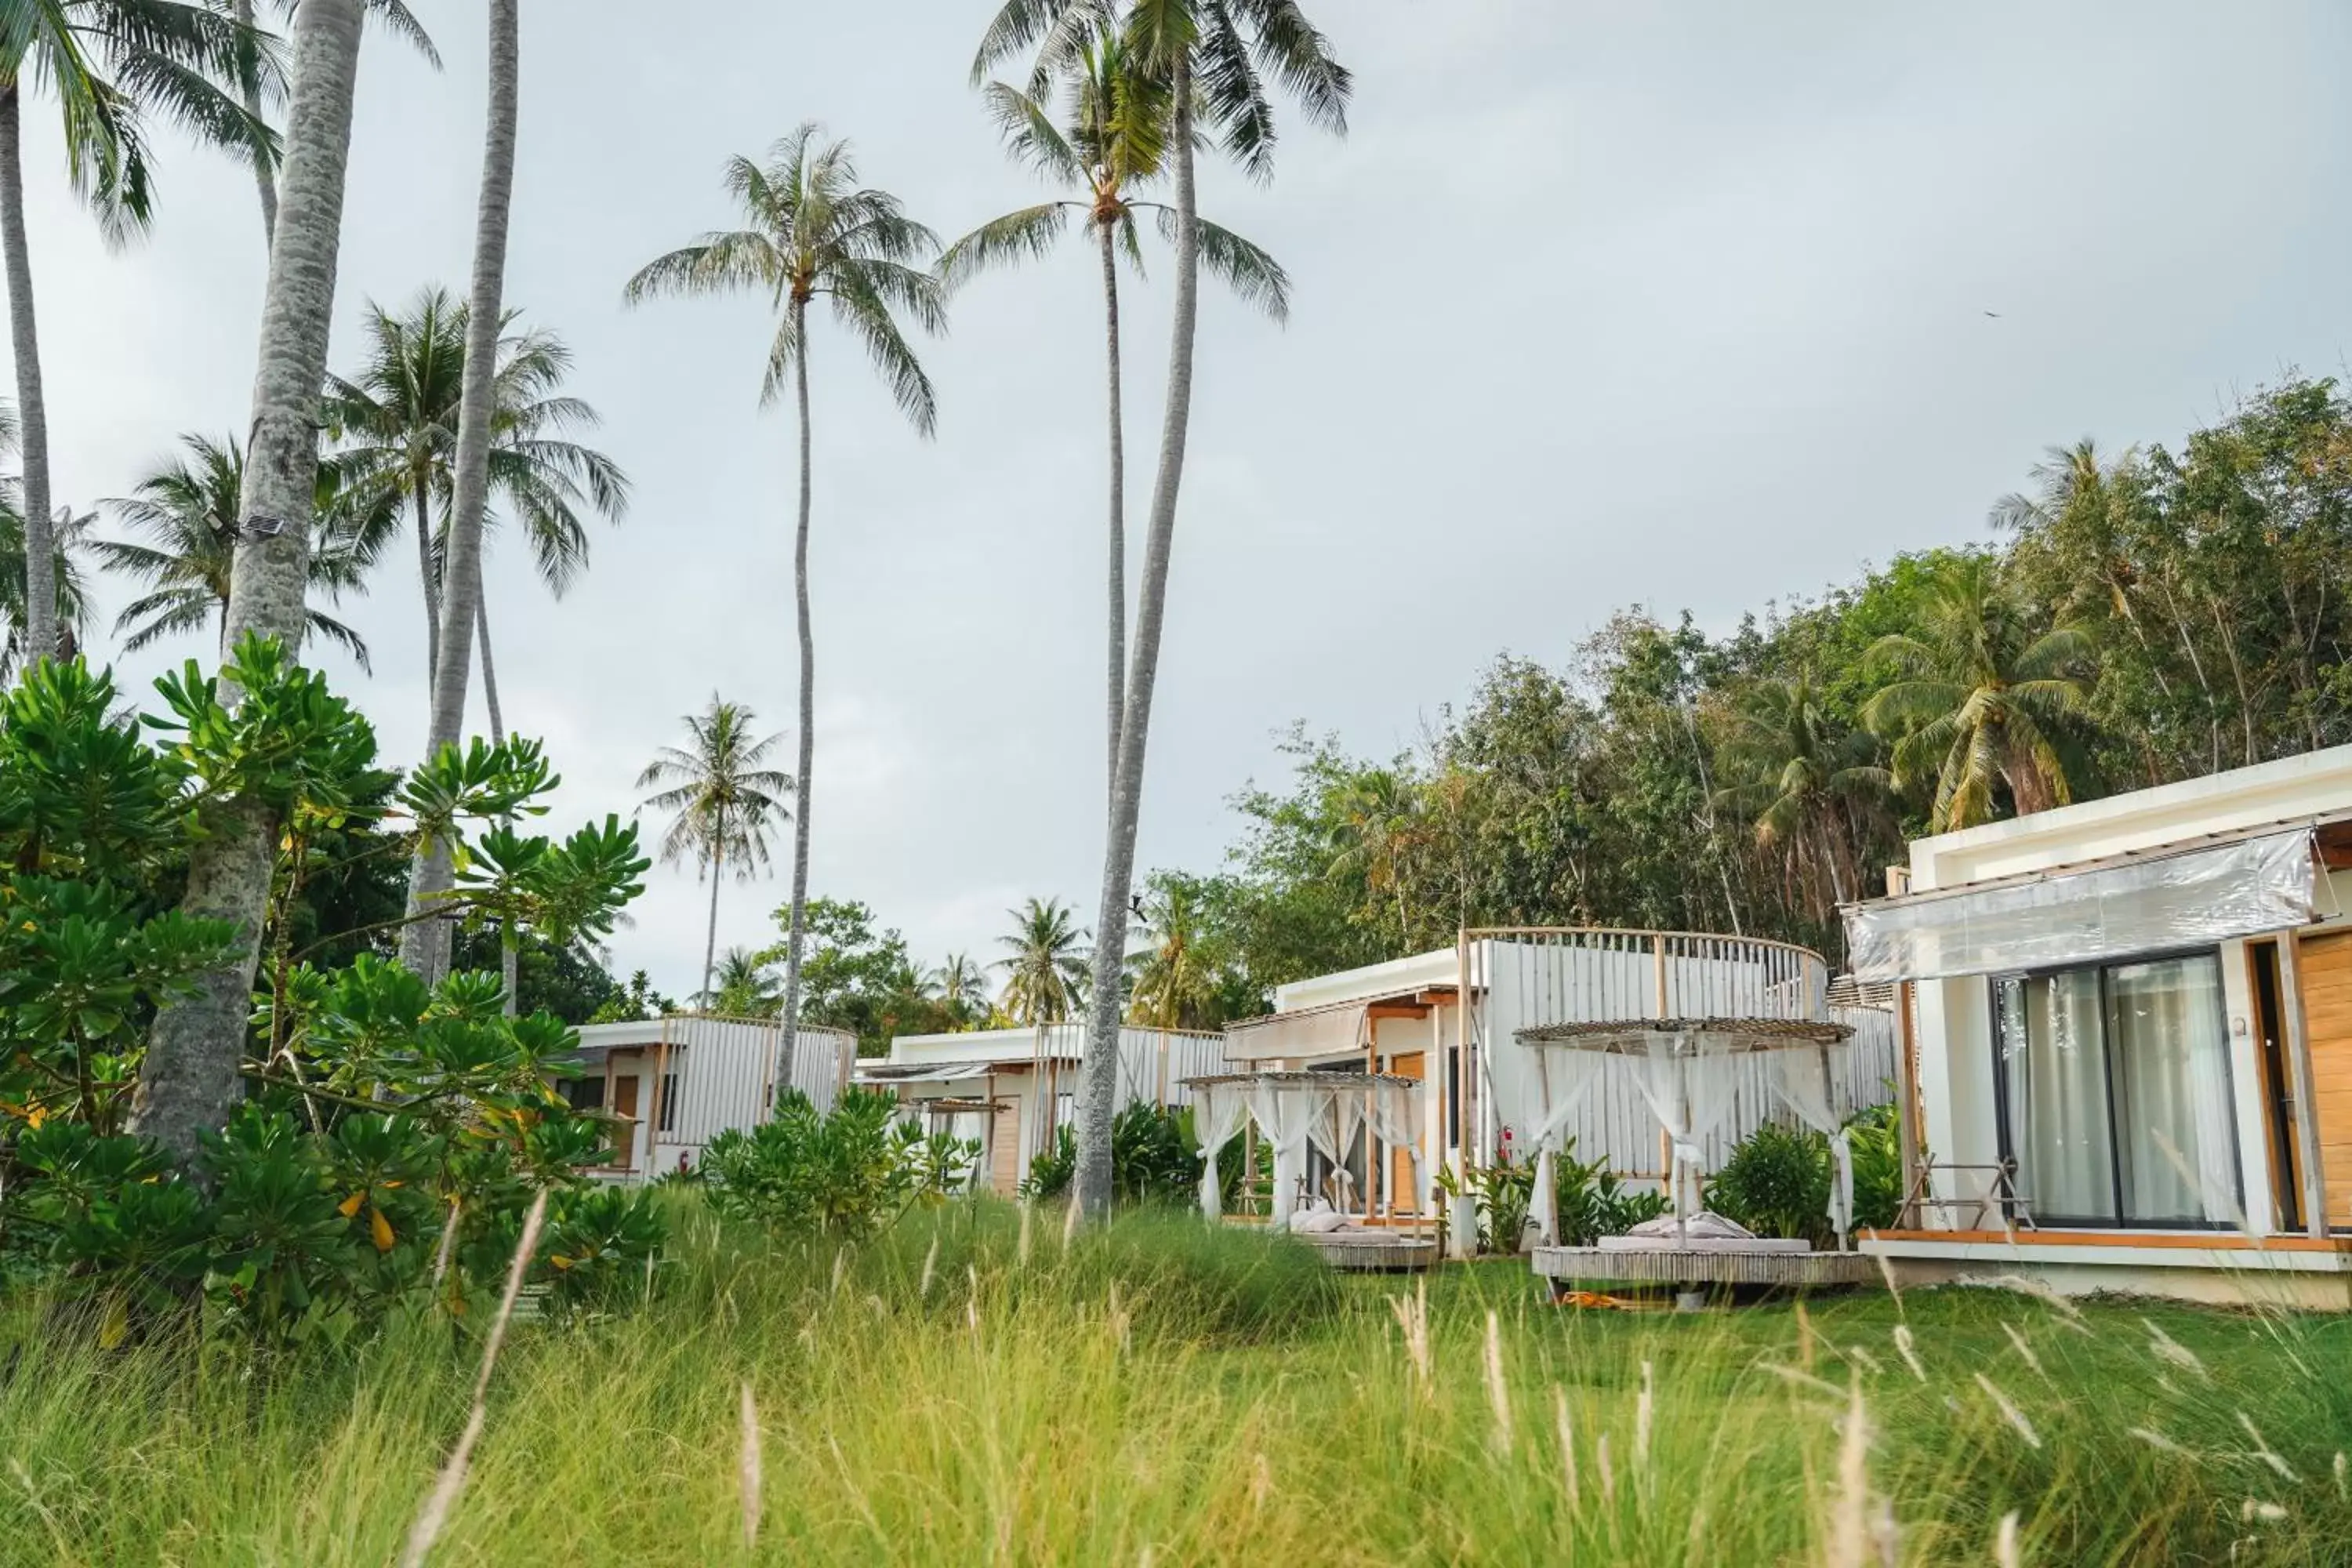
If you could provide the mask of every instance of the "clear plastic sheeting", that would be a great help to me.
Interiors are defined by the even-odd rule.
[[[1918,894],[1849,907],[1845,921],[1853,973],[1864,984],[1953,977],[2066,966],[2294,928],[2314,919],[2316,877],[2310,829],[2299,828],[2159,857],[1986,886]]]

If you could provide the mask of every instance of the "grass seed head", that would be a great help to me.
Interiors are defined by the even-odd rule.
[[[1994,1548],[1994,1557],[1997,1568],[2021,1568],[2022,1562],[2020,1537],[2020,1516],[2016,1510],[2011,1510],[2000,1519],[1997,1529]]]
[[[1486,1315],[1485,1361],[1488,1396],[1494,1422],[1493,1444],[1497,1453],[1507,1453],[1514,1445],[1513,1421],[1508,1390],[1504,1374],[1498,1315],[1491,1309]]]
[[[2038,1450],[2042,1447],[2042,1440],[2025,1414],[1982,1372],[1974,1373],[1975,1382],[1994,1402],[2003,1417],[2030,1447]]]

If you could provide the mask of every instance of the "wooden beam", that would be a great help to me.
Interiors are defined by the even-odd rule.
[[[2326,1238],[2329,1230],[2324,1152],[2320,1139],[2312,1052],[2302,989],[2299,934],[2289,931],[2279,937],[2281,1005],[2286,1040],[2288,1063],[2293,1076],[2297,1139],[2300,1147],[2306,1236]]]
[[[1432,1005],[1404,1001],[1387,1001],[1369,1005],[1366,1009],[1367,1020],[1397,1019],[1421,1019],[1429,1016],[1433,1008]]]
[[[2020,1229],[2013,1232],[1981,1230],[1949,1231],[1908,1229],[1865,1230],[1867,1239],[1943,1244],[2080,1247],[2088,1250],[2106,1248],[2231,1251],[2269,1251],[2297,1254],[2335,1253],[2352,1257],[2352,1237],[2266,1237],[2250,1238],[2234,1230],[2193,1234],[2172,1232],[2089,1232]]]
[[[1917,1049],[1914,1019],[1915,984],[1906,980],[1898,984],[1895,997],[1898,1024],[1897,1089],[1898,1093],[1898,1143],[1904,1200],[1897,1219],[1898,1225],[1914,1226],[1918,1222],[1917,1205],[1911,1201],[1920,1166],[1922,1141],[1919,1121],[1920,1107]]]

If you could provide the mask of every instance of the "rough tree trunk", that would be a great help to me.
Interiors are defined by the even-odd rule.
[[[278,214],[278,194],[275,176],[267,156],[257,149],[251,158],[265,228],[265,244],[274,243]],[[256,20],[252,0],[231,0],[231,16],[238,26],[250,30],[254,28]],[[257,123],[264,117],[257,83],[245,84],[242,95],[242,107]]]
[[[1150,510],[1106,851],[1093,959],[1090,1026],[1081,1078],[1078,1148],[1074,1199],[1087,1216],[1107,1217],[1112,1196],[1110,1133],[1115,1113],[1123,971],[1146,749],[1188,429],[1198,310],[1198,232],[1189,56],[1180,52],[1173,75],[1176,232],[1176,262],[1171,354],[1159,466]]]
[[[795,834],[778,1083],[785,1087],[793,1083],[810,857],[814,742],[814,649],[808,559],[812,506],[812,448],[805,300],[794,298],[790,305],[795,354],[795,384],[799,426],[799,492],[794,558],[800,661],[798,758],[795,783]]]
[[[45,404],[26,224],[21,135],[22,96],[16,81],[0,88],[0,249],[5,249],[5,263],[17,387],[26,581],[21,663],[26,668],[58,650],[56,562]]]
[[[717,1012],[713,987],[715,971],[715,941],[719,905],[719,891],[723,857],[723,817],[713,841],[709,868],[711,889],[706,938],[706,953],[699,1005],[704,1012]]]
[[[430,467],[420,465],[412,474],[413,500],[417,541],[421,587],[426,621],[425,647],[428,679],[428,723],[431,689],[437,677],[439,636],[439,595],[432,558],[432,527],[430,512]]]
[[[1109,461],[1108,499],[1108,616],[1107,705],[1107,792],[1115,798],[1125,702],[1126,668],[1126,620],[1123,409],[1119,306],[1113,226],[1097,222],[1106,305]]]
[[[476,626],[486,702],[493,744],[502,743],[505,734],[487,616],[487,593],[477,596]],[[500,957],[505,1016],[519,1016],[519,972],[520,935],[507,920],[500,921]]]
[[[459,743],[464,721],[480,591],[480,542],[488,499],[489,454],[518,118],[520,0],[489,0],[489,104],[467,324],[467,345],[460,403],[449,538],[443,569],[437,661],[425,757]],[[454,886],[454,868],[446,843],[437,843],[414,863],[401,958],[409,968],[436,983],[446,973],[451,932],[446,919],[422,919]]]
[[[280,217],[273,244],[261,330],[253,418],[240,508],[248,525],[267,517],[286,525],[271,532],[249,531],[239,539],[233,572],[226,637],[232,647],[249,632],[272,637],[298,650],[306,623],[304,599],[316,479],[319,411],[332,316],[362,24],[362,0],[302,0],[294,25],[295,78],[289,118]],[[197,1151],[199,1133],[222,1127],[238,1094],[253,983],[273,868],[276,825],[269,811],[255,803],[229,800],[212,810],[208,834],[194,842],[184,908],[195,916],[229,921],[238,932],[238,948],[227,963],[199,976],[196,994],[163,1006],[153,1026],[134,1102],[134,1124],[186,1161]]]
[[[477,594],[475,625],[478,638],[485,701],[493,744],[502,743],[505,733],[487,615],[487,594]]]

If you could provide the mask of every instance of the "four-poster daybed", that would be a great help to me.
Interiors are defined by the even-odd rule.
[[[1852,1026],[1826,1020],[1780,1017],[1584,1020],[1524,1028],[1514,1038],[1537,1057],[1538,1100],[1536,1201],[1543,1241],[1534,1252],[1534,1270],[1559,1282],[1616,1280],[1700,1286],[1842,1284],[1864,1279],[1870,1264],[1851,1250],[1853,1174],[1848,1135],[1835,1110],[1832,1089]],[[1805,1242],[1760,1238],[1700,1207],[1704,1173],[1699,1142],[1731,1110],[1734,1058],[1750,1053],[1770,1053],[1772,1096],[1806,1125],[1828,1137],[1834,1170],[1828,1209],[1838,1251],[1816,1254]],[[1667,1139],[1673,1215],[1589,1247],[1559,1246],[1553,1174],[1560,1134],[1613,1055],[1638,1062],[1633,1082]]]
[[[1273,1158],[1272,1226],[1291,1230],[1337,1266],[1353,1268],[1420,1268],[1436,1261],[1435,1236],[1420,1233],[1429,1215],[1429,1179],[1418,1144],[1422,1083],[1407,1077],[1369,1072],[1317,1070],[1229,1073],[1188,1079],[1203,1165],[1199,1195],[1203,1215],[1213,1222],[1221,1216],[1220,1153],[1252,1125]],[[1323,1207],[1312,1206],[1307,1178],[1311,1151],[1328,1163],[1330,1176]],[[1411,1188],[1400,1203],[1392,1171],[1383,1171],[1382,1150],[1408,1156]],[[1408,1211],[1417,1218],[1410,1229],[1392,1223],[1397,1215]],[[1360,1144],[1362,1175],[1350,1172]],[[1376,1214],[1385,1187],[1389,1215]]]

